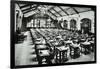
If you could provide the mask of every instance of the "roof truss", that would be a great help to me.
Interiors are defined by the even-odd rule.
[[[57,6],[66,14],[69,15],[61,6]]]
[[[56,15],[49,10],[47,11],[53,15],[53,16],[58,17]]]
[[[53,8],[52,8],[54,11],[62,17],[62,15],[57,11]]]
[[[71,7],[78,15],[79,13],[74,7]]]
[[[22,12],[32,9],[38,8],[37,7],[37,5],[33,6],[30,6],[29,8],[22,10]]]
[[[20,6],[20,8],[22,8],[33,5],[34,4],[27,4],[23,6]]]
[[[37,9],[39,5],[37,6],[33,7],[35,8],[31,7],[27,9],[29,10],[24,11],[26,12],[22,11],[24,15],[25,14],[29,12],[33,11]]]

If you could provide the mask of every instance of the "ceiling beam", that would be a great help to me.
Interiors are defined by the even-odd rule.
[[[32,11],[37,10],[35,9],[32,9],[28,10],[22,13],[25,14]]]
[[[33,8],[36,8],[38,6],[32,6],[34,7],[30,6],[29,8],[22,10],[22,12],[29,10]]]
[[[71,7],[78,15],[79,13],[74,7]]]
[[[51,17],[51,16],[47,14],[50,18],[54,20],[55,19]]]
[[[86,11],[78,12],[81,13],[91,11],[93,10],[88,10]]]
[[[53,15],[53,16],[58,17],[56,15],[49,10],[47,11]]]
[[[46,5],[42,5],[42,7],[46,8],[48,6]]]
[[[54,8],[56,6],[53,6],[48,9],[49,10],[50,10]]]
[[[28,12],[35,11],[37,9],[35,8],[36,9],[32,9],[25,11],[27,12],[23,12],[23,14],[30,13]]]
[[[33,15],[27,16],[29,17],[27,18],[32,17],[36,14],[31,14]]]
[[[20,6],[20,8],[22,8],[33,5],[34,4],[27,4],[23,6]]]
[[[65,14],[69,15],[62,7],[58,6]]]
[[[45,15],[47,15],[52,19],[54,20],[55,19],[48,14]],[[27,17],[32,17],[37,14],[33,14],[30,16]]]
[[[53,8],[52,8],[56,13],[62,17],[62,15]]]
[[[89,10],[80,12],[79,13],[89,12],[87,11],[91,11],[93,10]],[[75,12],[74,14],[70,14],[72,15],[76,14]]]
[[[30,9],[25,12],[22,13],[25,14],[29,12],[33,11],[37,9],[39,5],[37,6],[33,9],[33,8]]]

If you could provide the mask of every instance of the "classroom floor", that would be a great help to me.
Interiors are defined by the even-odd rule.
[[[15,44],[15,64],[16,66],[21,65],[34,65],[38,64],[37,57],[35,51],[34,45],[32,44],[32,40],[29,32],[27,32],[27,36],[28,34],[27,38],[24,38],[26,39],[22,42],[18,42],[20,43]],[[92,53],[87,55],[82,54],[79,58],[73,59],[72,60],[69,56],[69,60],[64,63],[75,62],[79,62],[90,61],[94,61],[94,54]]]

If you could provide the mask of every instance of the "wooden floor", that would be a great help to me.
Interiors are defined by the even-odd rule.
[[[87,55],[82,54],[79,58],[73,59],[69,58],[71,59],[66,62],[66,63],[71,62],[81,62],[90,61],[94,61],[94,54],[92,53]]]
[[[27,38],[24,38],[26,39],[22,42],[17,44],[15,44],[15,65],[18,65],[16,66],[21,65],[34,65],[39,63],[36,61],[36,57],[37,58],[35,51],[33,43],[32,45],[32,40],[29,32],[27,32]],[[94,61],[94,54],[92,53],[88,55],[83,55],[83,54],[78,58],[77,59],[73,59],[69,58],[69,60],[65,63],[71,62],[75,62],[88,61]],[[35,60],[34,61],[34,59],[35,59]]]
[[[18,65],[29,65],[38,64],[37,60],[36,62],[34,61],[33,63],[32,60],[35,56],[36,58],[36,54],[33,52],[35,52],[34,45],[32,45],[32,42],[31,37],[29,32],[28,31],[28,36],[27,37],[24,41],[24,42],[17,44],[15,44],[15,64]]]

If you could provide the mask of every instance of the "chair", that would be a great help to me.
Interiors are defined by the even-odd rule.
[[[80,55],[81,49],[80,51],[79,45],[76,44],[76,46],[72,45],[71,47],[70,45],[70,54],[71,58],[75,58],[74,59],[79,57]]]

